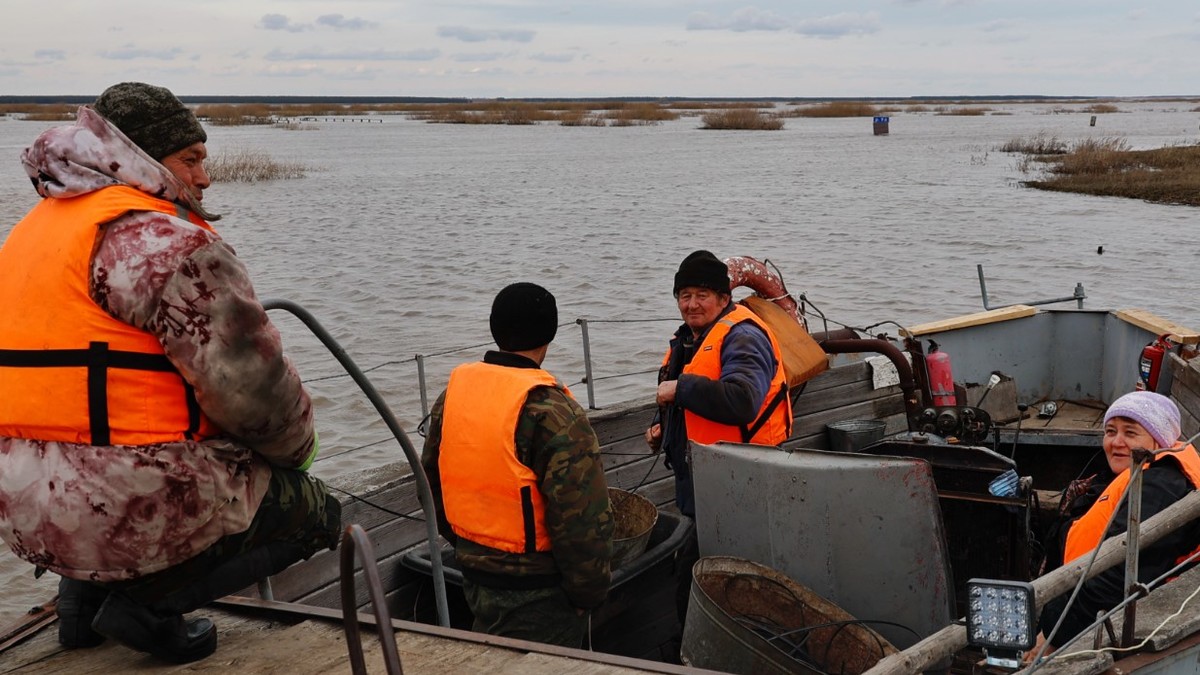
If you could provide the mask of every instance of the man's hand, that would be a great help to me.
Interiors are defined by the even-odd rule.
[[[1034,658],[1042,647],[1047,642],[1045,637],[1040,631],[1037,635],[1035,644],[1029,651],[1025,653],[1022,659],[1023,665],[1031,665]],[[1048,656],[1056,650],[1052,645],[1048,645],[1043,658]]]
[[[678,380],[669,380],[663,382],[658,385],[656,396],[656,403],[660,408],[674,402],[675,399]]]
[[[661,424],[654,424],[645,432],[645,439],[652,452],[656,453],[661,450],[662,438],[662,431]]]

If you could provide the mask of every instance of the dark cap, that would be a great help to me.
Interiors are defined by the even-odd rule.
[[[199,142],[206,142],[208,136],[192,111],[188,108],[168,89],[139,82],[124,82],[109,87],[92,103],[92,108],[111,122],[153,159],[160,160],[177,151]]]
[[[727,265],[710,252],[705,250],[699,250],[690,254],[682,261],[674,278],[673,294],[678,294],[681,289],[690,286],[706,288],[722,293],[731,293],[731,289]]]
[[[558,315],[554,296],[544,288],[536,284],[525,282],[518,282],[510,285],[501,290],[494,299],[489,320],[492,335],[498,347],[502,350],[512,352],[531,350],[549,344],[556,336]]]

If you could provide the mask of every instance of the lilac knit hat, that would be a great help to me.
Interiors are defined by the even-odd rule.
[[[1156,393],[1145,391],[1135,391],[1120,397],[1109,406],[1104,418],[1105,425],[1113,417],[1123,417],[1137,422],[1154,438],[1160,448],[1169,448],[1175,445],[1181,434],[1180,412],[1177,406],[1171,399]]]

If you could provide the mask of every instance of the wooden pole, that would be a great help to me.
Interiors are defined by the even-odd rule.
[[[922,672],[967,646],[966,625],[950,625],[903,651],[885,658],[863,675],[909,675]],[[1182,499],[1143,523],[1140,534],[1142,548],[1153,544],[1164,536],[1200,517],[1200,491],[1193,491]],[[1039,613],[1045,602],[1066,592],[1074,587],[1083,571],[1086,557],[1066,565],[1033,581],[1036,599],[1035,611]],[[1126,535],[1106,540],[1088,574],[1089,579],[1124,561]]]

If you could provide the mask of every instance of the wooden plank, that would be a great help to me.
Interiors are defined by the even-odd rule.
[[[905,413],[904,401],[901,394],[869,400],[856,404],[811,414],[799,418],[793,429],[793,436],[797,438],[818,434],[824,434],[826,425],[833,422],[855,419],[879,419]]]
[[[864,380],[847,384],[812,395],[802,395],[793,406],[793,413],[797,419],[827,411],[835,410],[846,406],[891,396],[902,396],[902,390],[897,386],[893,386],[875,389],[870,380]]]
[[[627,464],[639,461],[651,453],[649,446],[645,442],[644,435],[640,434],[638,436],[629,438],[601,447],[601,457],[606,472],[610,472]]]
[[[1175,354],[1171,353],[1167,355],[1167,362],[1173,377],[1173,386],[1185,386],[1200,394],[1200,358],[1186,361]]]
[[[906,330],[901,331],[901,335],[914,337],[970,327],[1023,318],[1036,314],[1038,310],[1031,306],[1025,305],[1013,305],[1006,307],[965,315],[948,319],[911,326]]]
[[[801,397],[812,395],[826,390],[853,382],[871,379],[870,365],[864,360],[846,364],[828,370],[805,383],[802,390]]]
[[[1126,322],[1158,335],[1167,334],[1171,341],[1182,344],[1195,344],[1200,343],[1200,332],[1156,315],[1146,310],[1136,309],[1117,310],[1112,312],[1114,316]]]
[[[602,446],[613,442],[632,437],[641,436],[649,426],[657,410],[653,397],[649,394],[645,400],[611,410],[591,411],[588,416]]]
[[[1182,387],[1172,387],[1171,397],[1176,401],[1181,411],[1181,422],[1185,415],[1193,420],[1200,418],[1200,392],[1184,386]]]

